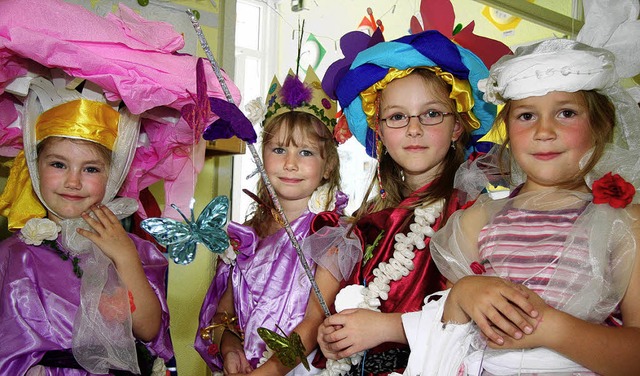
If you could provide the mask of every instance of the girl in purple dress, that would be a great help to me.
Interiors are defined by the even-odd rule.
[[[294,248],[278,218],[274,217],[271,201],[264,185],[260,181],[257,194],[259,203],[250,219],[245,224],[229,223],[228,232],[234,250],[220,260],[215,277],[203,303],[199,321],[200,332],[196,336],[195,347],[212,370],[229,374],[275,375],[280,374],[311,374],[300,364],[293,370],[283,364],[271,353],[256,331],[261,327],[288,335],[294,331],[300,335],[309,360],[315,353],[317,328],[324,318],[324,314]],[[335,123],[335,104],[327,99],[314,72],[309,69],[304,84],[296,76],[288,75],[281,88],[275,79],[267,99],[266,119],[262,137],[262,154],[264,166],[286,216],[300,245],[309,233],[311,224],[318,212],[325,211],[343,212],[348,198],[338,190],[340,181],[337,148],[330,129]],[[327,304],[332,305],[339,283],[327,269],[318,266],[310,254],[310,247],[302,247],[308,262],[315,273],[315,278]],[[291,91],[297,91],[304,100],[295,104],[290,97]]]
[[[36,375],[151,374],[151,368],[162,369],[173,354],[168,332],[168,310],[165,297],[165,276],[167,261],[154,245],[126,232],[119,220],[137,211],[135,199],[114,198],[127,173],[138,138],[139,119],[123,107],[120,111],[103,102],[87,99],[79,92],[57,87],[45,77],[32,79],[22,126],[24,150],[15,159],[4,191],[0,199],[0,212],[8,217],[11,229],[21,229],[0,244],[0,331],[4,337],[0,350],[0,374],[5,375]]]

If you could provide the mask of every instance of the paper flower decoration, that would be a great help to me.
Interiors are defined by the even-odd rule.
[[[226,100],[207,96],[207,84],[204,70],[203,59],[198,59],[196,66],[196,91],[194,102],[184,105],[181,110],[181,115],[194,131],[194,135],[201,135],[206,140],[211,140],[229,138],[235,136],[247,142],[255,143],[258,138],[251,123],[235,104],[231,103]],[[207,126],[207,122],[212,118],[214,113],[220,118]]]
[[[455,13],[451,0],[422,0],[420,6],[420,13],[422,20],[422,26],[417,17],[413,16],[410,23],[411,33],[416,34],[426,30],[436,30],[440,32],[445,36],[463,47],[471,51],[475,54],[484,62],[487,67],[491,67],[500,57],[512,53],[509,47],[499,41],[477,35],[473,33],[475,25],[474,21],[470,22],[467,26],[463,27],[460,25],[454,29]]]

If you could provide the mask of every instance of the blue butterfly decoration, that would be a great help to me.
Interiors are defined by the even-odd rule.
[[[141,227],[155,238],[158,243],[166,247],[170,258],[177,264],[185,265],[191,263],[195,256],[197,242],[203,244],[211,251],[219,254],[224,252],[229,247],[229,238],[223,228],[227,221],[227,215],[230,202],[226,196],[218,196],[207,205],[195,221],[193,209],[191,207],[191,220],[187,219],[175,204],[170,205],[185,219],[185,224],[169,218],[149,218],[141,221]]]

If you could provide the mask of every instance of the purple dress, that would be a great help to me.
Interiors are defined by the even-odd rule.
[[[199,329],[195,341],[195,348],[213,371],[219,371],[223,368],[220,356],[213,356],[207,351],[212,342],[201,339],[199,331],[210,324],[222,296],[226,289],[229,276],[231,273],[235,309],[240,327],[245,336],[244,347],[245,354],[250,364],[256,368],[267,346],[257,333],[259,326],[279,332],[276,324],[288,335],[297,327],[304,318],[311,289],[311,285],[294,248],[284,228],[261,240],[252,228],[231,221],[228,227],[229,238],[239,242],[236,263],[233,267],[219,260],[216,274],[204,300],[199,319]],[[308,210],[290,224],[299,243],[309,234],[310,226],[316,215]],[[336,211],[341,214],[347,203],[347,197],[339,191],[336,197]],[[307,251],[303,251],[310,266],[315,273],[316,264],[310,258]]]
[[[37,246],[24,244],[17,233],[0,243],[0,280],[2,289],[0,293],[0,331],[3,343],[0,347],[0,375],[24,375],[30,367],[37,365],[45,352],[52,350],[63,350],[72,348],[73,323],[80,301],[80,293],[81,279],[74,274],[71,260],[64,261],[53,249],[45,245]],[[154,340],[146,344],[151,353],[167,360],[173,356],[173,350],[168,332],[169,324],[169,316],[165,293],[165,279],[168,263],[166,259],[153,244],[134,235],[129,234],[137,248],[145,273],[161,304],[162,310],[162,322],[160,332]],[[46,368],[46,375],[90,375],[85,370],[54,368]],[[80,267],[84,266],[81,254],[80,257]]]

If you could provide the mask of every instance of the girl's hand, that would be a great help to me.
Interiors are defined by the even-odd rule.
[[[499,345],[504,344],[505,336],[520,339],[523,335],[532,333],[537,323],[538,312],[529,298],[532,293],[525,288],[498,277],[476,276],[468,276],[459,280],[452,289],[446,302],[443,317],[444,322],[451,321],[461,323],[473,320],[488,339]]]
[[[344,358],[364,350],[372,348],[384,342],[390,342],[407,343],[401,320],[401,313],[383,313],[366,309],[348,309],[325,319],[319,330],[318,339],[321,349],[328,359],[339,359]]]
[[[103,253],[113,261],[116,266],[129,261],[133,258],[138,258],[136,247],[119,220],[111,210],[105,205],[98,204],[91,207],[91,211],[95,214],[96,218],[92,218],[87,211],[81,216],[93,231],[89,231],[82,229],[77,230],[79,234],[89,239],[101,249]]]
[[[489,347],[497,349],[522,349],[540,347],[548,347],[549,343],[553,342],[558,331],[551,328],[555,325],[560,325],[560,312],[548,305],[539,295],[525,287],[521,286],[522,290],[527,292],[529,296],[529,300],[538,314],[537,318],[537,322],[534,327],[535,330],[530,334],[527,334],[518,340],[508,336],[504,336],[504,343],[500,344],[491,341],[487,342]],[[523,316],[525,313],[516,308]]]
[[[224,375],[242,374],[246,374],[250,373],[253,369],[247,360],[244,351],[240,349],[234,349],[230,351],[225,353],[223,357],[223,367]]]
[[[344,350],[338,347],[340,346],[334,343],[336,342],[330,342],[331,337],[329,336],[342,327],[340,326],[335,326],[328,323],[328,318],[323,321],[323,322],[318,329],[318,333],[317,338],[318,344],[322,352],[327,359],[335,360],[339,359],[338,354],[338,350]],[[332,317],[336,315],[330,316]]]

